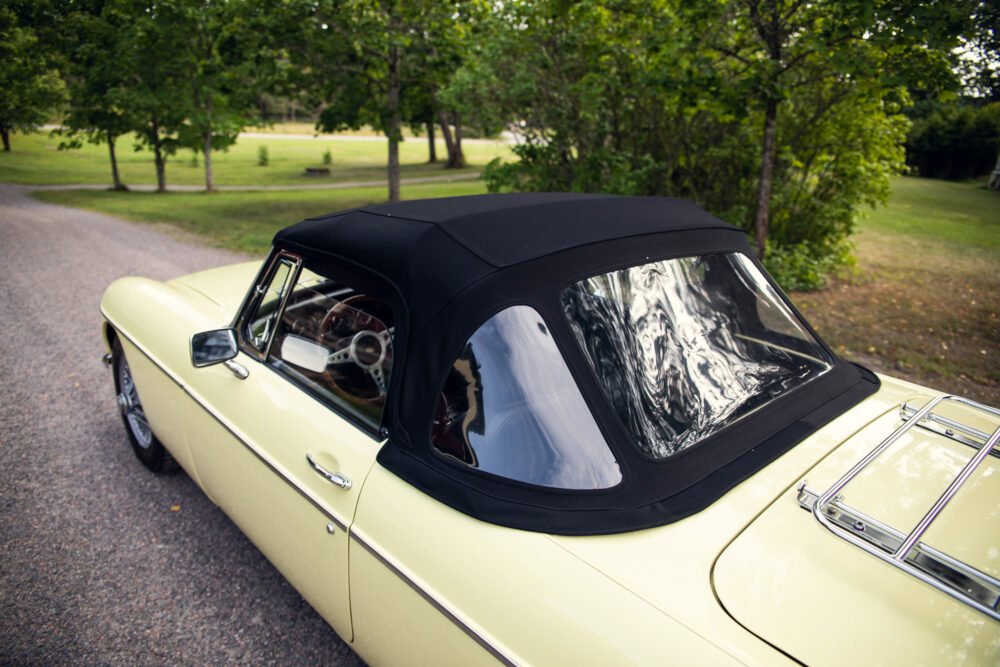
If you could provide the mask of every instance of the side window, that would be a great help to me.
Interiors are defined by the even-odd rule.
[[[268,360],[274,367],[318,396],[364,424],[376,429],[380,425],[393,363],[393,314],[387,303],[303,268],[292,290],[276,327]]]
[[[476,469],[529,484],[565,489],[600,489],[613,487],[622,480],[620,469],[540,314],[528,306],[512,306],[494,316],[477,330],[453,365],[442,392],[432,426],[432,443],[438,452]]]
[[[245,320],[245,327],[242,333],[244,340],[260,353],[264,353],[276,325],[280,307],[288,288],[296,264],[288,258],[281,258],[273,268],[269,278],[261,289],[259,287],[252,306],[252,315]]]

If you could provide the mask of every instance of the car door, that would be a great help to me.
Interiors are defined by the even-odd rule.
[[[359,315],[347,297],[358,303],[360,296],[340,284],[304,270],[300,258],[277,253],[248,299],[237,327],[241,350],[234,362],[200,369],[196,385],[190,389],[208,410],[188,423],[188,438],[196,471],[207,493],[345,640],[352,640],[347,565],[349,530],[364,480],[379,450],[378,425],[391,363],[391,328],[367,315]],[[357,365],[366,343],[369,356],[363,369]],[[362,395],[352,404],[351,390]]]

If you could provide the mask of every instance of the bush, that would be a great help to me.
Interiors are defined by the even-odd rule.
[[[323,165],[328,165],[332,164],[332,154],[330,148],[323,152],[322,161]]]
[[[766,268],[784,290],[791,291],[807,291],[820,289],[826,286],[826,276],[836,269],[852,262],[849,243],[843,242],[836,247],[829,250],[820,250],[808,244],[799,244],[791,246],[770,245],[764,262]]]
[[[269,166],[269,153],[267,147],[262,144],[258,149],[258,166]]]

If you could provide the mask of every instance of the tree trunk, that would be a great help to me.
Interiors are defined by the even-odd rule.
[[[451,168],[455,150],[454,141],[447,115],[443,110],[439,110],[437,115],[446,147],[448,157],[446,165],[446,168]]]
[[[777,100],[770,99],[766,102],[764,132],[762,150],[762,160],[754,226],[755,243],[758,256],[762,261],[766,251],[766,243],[769,225],[769,209],[773,180],[773,173],[776,156],[776,130]]]
[[[10,139],[10,128],[5,125],[0,125],[0,136],[2,136],[3,152],[11,152]]]
[[[429,156],[428,163],[437,163],[434,123],[433,120],[426,122],[426,126],[428,134],[428,144]]]
[[[391,43],[389,49],[387,101],[388,121],[387,133],[388,143],[388,198],[390,202],[400,201],[400,179],[399,146],[401,122],[400,101],[400,60],[399,45]],[[399,20],[394,14],[389,16],[389,36],[391,41],[397,39],[400,31]]]
[[[153,137],[154,157],[157,181],[157,192],[161,193],[166,192],[165,163],[166,159],[162,147],[159,132],[159,127],[155,119],[152,124]]]
[[[462,148],[462,127],[460,114],[456,111],[454,115],[455,127],[455,142],[454,140],[455,152],[454,157],[449,166],[452,168],[463,168],[465,165],[464,154]]]
[[[464,166],[464,156],[461,147],[461,127],[456,113],[455,118],[455,130],[453,135],[451,126],[447,114],[443,111],[438,111],[438,117],[444,138],[448,154],[448,159],[446,164],[446,168],[460,168]]]
[[[995,190],[1000,190],[1000,155],[998,156],[997,162],[989,180],[988,187]]]
[[[205,178],[206,192],[212,192],[215,190],[214,185],[214,181],[211,151],[212,153],[212,132],[208,131],[203,134],[203,146],[204,156]]]
[[[116,158],[115,147],[116,135],[109,130],[106,135],[108,145],[113,181],[113,190],[118,191],[125,191],[128,189],[121,181]]]

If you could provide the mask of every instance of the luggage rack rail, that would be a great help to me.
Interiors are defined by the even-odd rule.
[[[805,481],[798,488],[798,500],[801,506],[810,511],[817,520],[832,532],[862,549],[1000,622],[1000,580],[919,541],[962,486],[988,456],[1000,456],[997,445],[1000,440],[1000,426],[990,434],[935,413],[933,409],[946,402],[953,402],[1000,417],[1000,410],[958,396],[944,395],[931,400],[919,410],[904,403],[899,413],[903,423],[828,489],[822,493],[809,489]],[[911,532],[905,534],[845,504],[840,493],[848,483],[909,430],[919,426],[978,450],[965,465]]]

